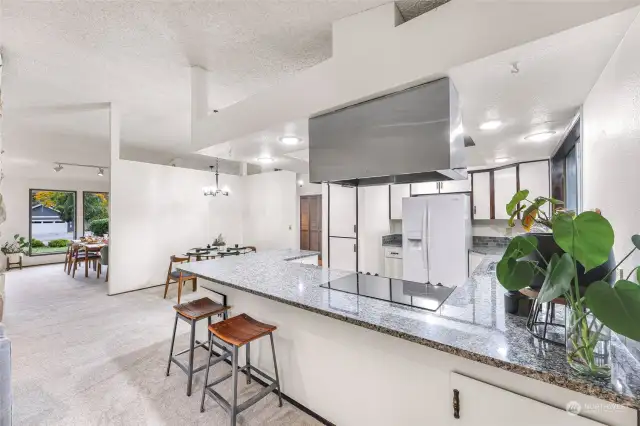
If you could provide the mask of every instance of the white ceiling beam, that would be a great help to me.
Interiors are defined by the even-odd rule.
[[[192,66],[190,70],[191,107],[192,141],[193,139],[194,126],[197,121],[205,119],[209,115],[208,94],[208,82],[207,71],[201,67],[197,66]]]
[[[360,44],[361,48],[352,50],[350,55],[335,56],[243,101],[239,102],[194,123],[192,145],[194,149],[200,149],[247,135],[286,121],[305,118],[446,75],[450,68],[604,17],[640,4],[640,1],[612,2],[573,1],[569,2],[536,2],[455,0],[394,28],[384,28],[388,35],[382,40],[374,36],[371,46]],[[371,18],[371,27],[367,28],[367,14],[380,13],[374,9],[345,19],[341,26],[351,20],[363,31],[375,33],[381,17]]]

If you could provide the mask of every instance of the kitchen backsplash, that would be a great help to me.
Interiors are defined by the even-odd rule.
[[[473,246],[480,247],[507,247],[510,241],[512,239],[508,237],[479,236],[473,236]]]

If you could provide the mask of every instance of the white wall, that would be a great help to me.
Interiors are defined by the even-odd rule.
[[[582,146],[583,152],[583,204],[584,210],[600,208],[604,216],[612,223],[616,235],[614,249],[616,257],[619,261],[632,247],[630,236],[639,232],[638,217],[640,213],[640,201],[638,185],[640,181],[640,168],[637,163],[640,158],[640,57],[640,20],[637,16],[584,103],[582,120],[583,126]],[[622,267],[627,272],[640,263],[640,253],[636,252]]]
[[[382,246],[382,236],[390,234],[389,205],[389,185],[383,185],[381,186],[375,186],[358,188],[358,242],[359,270],[365,273],[384,275],[384,250]]]
[[[299,224],[298,207],[299,199],[297,192],[296,173],[288,171],[278,171],[245,176],[242,179],[244,187],[244,194],[245,200],[242,210],[243,236],[244,244],[256,246],[258,250],[290,248],[299,248]]]
[[[10,176],[4,178],[0,187],[0,191],[3,195],[7,213],[7,221],[0,226],[0,244],[12,239],[16,233],[27,238],[29,234],[30,189],[43,189],[77,191],[76,214],[76,228],[78,237],[82,232],[83,209],[82,202],[82,191],[109,192],[109,182],[106,176],[100,180],[60,179],[39,178],[31,179],[21,176]],[[24,256],[23,265],[27,266],[51,263],[64,262],[64,254],[55,255],[37,256],[32,257]],[[2,262],[6,261],[2,255]]]
[[[191,248],[208,244],[221,232],[229,244],[243,244],[242,227],[243,192],[240,176],[220,175],[220,185],[228,185],[233,193],[227,197],[205,197],[202,193],[202,186],[214,185],[214,175],[209,172],[123,160],[117,160],[112,166],[111,177],[110,264],[109,295],[165,283],[170,256],[181,254]]]

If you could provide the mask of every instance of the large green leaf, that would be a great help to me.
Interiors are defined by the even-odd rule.
[[[570,254],[579,262],[583,265],[586,272],[602,264],[607,261],[614,242],[614,232],[609,222],[599,214],[594,212],[583,212],[574,219],[568,214],[561,214],[557,215],[553,223],[553,234],[555,242],[566,252]]]
[[[504,258],[497,264],[496,271],[497,277],[502,286],[508,290],[516,291],[529,286],[535,274],[535,269],[530,261],[518,261],[513,258]]]
[[[619,334],[626,336],[634,340],[640,340],[640,287],[638,284],[624,280],[620,280],[612,287],[607,283],[603,281],[598,281],[591,284],[587,289],[585,296],[587,306],[596,317],[612,330]]]
[[[564,202],[560,200],[554,199],[556,198],[538,197],[543,199],[554,205],[564,205]]]
[[[505,252],[503,255],[503,259],[507,258],[511,258],[518,259],[528,255],[534,251],[537,247],[538,242],[536,238],[532,236],[528,235],[520,235],[522,236],[517,236],[512,239]]]
[[[506,211],[508,215],[512,215],[515,210],[517,205],[528,197],[529,193],[529,190],[524,189],[526,190],[521,190],[517,192],[513,196],[511,201],[506,205]]]
[[[636,234],[631,237],[632,242],[636,248],[640,250],[640,235]]]
[[[572,258],[568,253],[564,253],[561,257],[554,253],[547,267],[547,273],[541,289],[538,296],[538,300],[542,303],[550,302],[568,292],[571,287],[571,282],[575,275],[575,271]]]

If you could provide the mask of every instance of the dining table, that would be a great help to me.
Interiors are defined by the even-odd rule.
[[[89,241],[83,240],[77,239],[79,240],[71,240],[72,244],[79,246],[80,248],[84,248],[85,254],[85,277],[88,277],[88,252],[98,252],[104,247],[108,246],[108,241]]]

